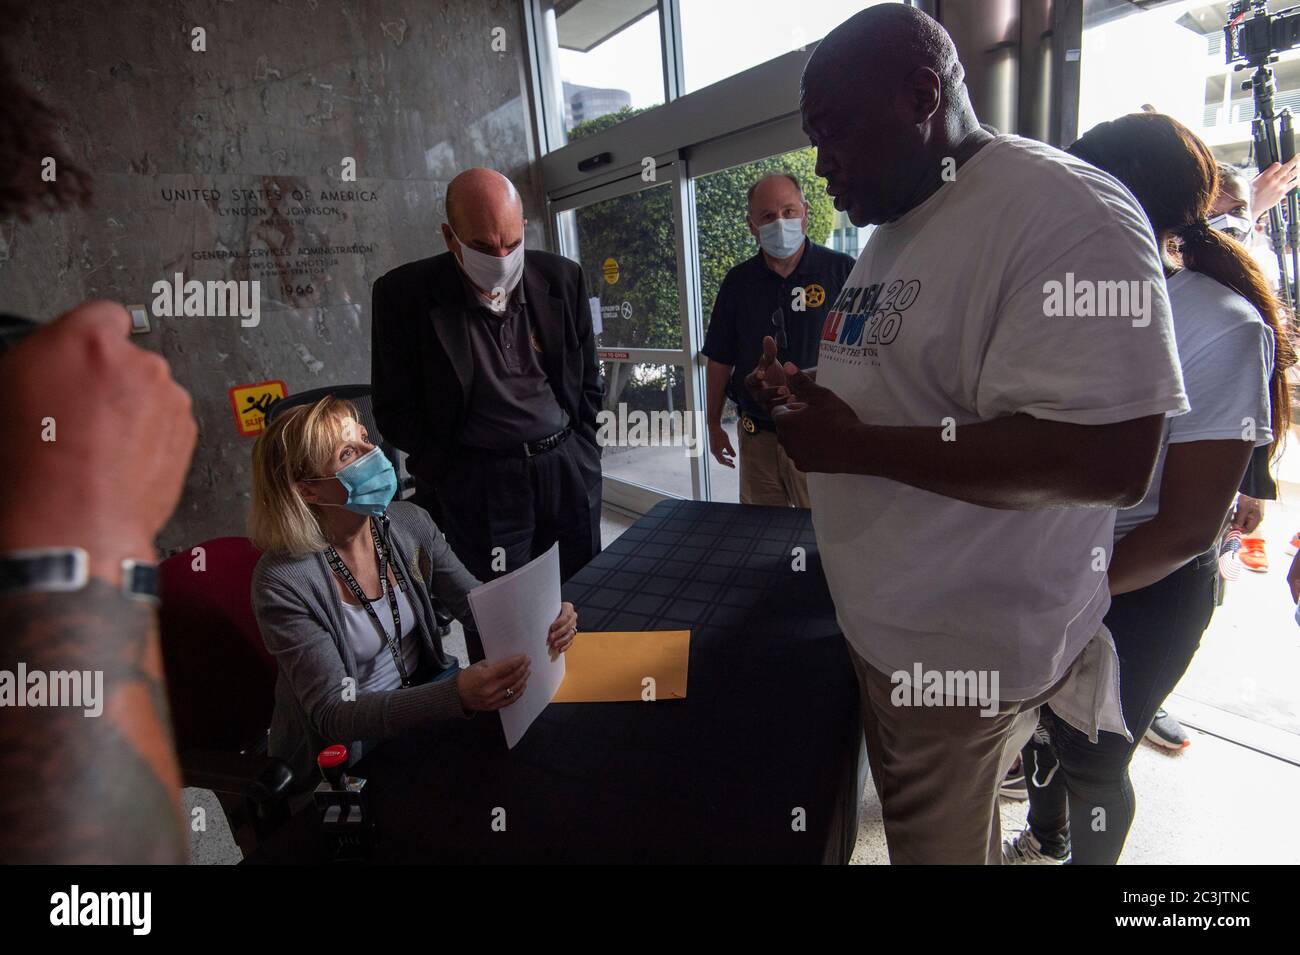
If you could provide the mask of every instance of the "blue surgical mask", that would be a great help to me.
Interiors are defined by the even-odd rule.
[[[372,517],[382,515],[395,496],[398,487],[395,469],[379,447],[375,448],[341,469],[334,475],[348,492],[347,501],[342,505],[325,505],[321,502],[315,502],[324,506],[341,506],[360,514]],[[329,478],[311,478],[306,480],[329,480]]]
[[[758,229],[758,241],[763,250],[775,259],[786,259],[800,250],[804,240],[802,218],[780,218],[764,224]]]

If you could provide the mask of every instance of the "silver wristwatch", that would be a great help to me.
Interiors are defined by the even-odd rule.
[[[59,547],[16,550],[0,553],[0,596],[24,592],[66,592],[79,590],[85,587],[88,581],[89,558],[85,549],[73,547]],[[122,562],[122,592],[129,598],[154,602],[158,600],[157,565],[148,563],[127,559]]]

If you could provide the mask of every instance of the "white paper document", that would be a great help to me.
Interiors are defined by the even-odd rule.
[[[522,653],[530,658],[531,668],[526,689],[519,700],[499,710],[508,746],[513,749],[536,718],[552,700],[565,675],[564,655],[559,653],[553,662],[547,643],[548,630],[561,610],[560,572],[557,542],[547,552],[514,571],[481,585],[470,592],[468,598],[488,662],[494,663]]]

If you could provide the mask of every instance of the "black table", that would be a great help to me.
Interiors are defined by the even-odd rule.
[[[379,829],[374,861],[468,863],[497,862],[847,862],[854,844],[865,766],[856,682],[821,569],[808,511],[672,500],[661,503],[563,586],[564,598],[578,606],[582,631],[691,630],[687,699],[672,701],[549,705],[514,750],[506,750],[498,717],[484,714],[414,737],[388,741],[361,760],[352,772],[366,778],[370,811]],[[249,862],[320,861],[324,844],[308,811],[267,841]],[[795,547],[806,549],[806,570],[793,570]]]

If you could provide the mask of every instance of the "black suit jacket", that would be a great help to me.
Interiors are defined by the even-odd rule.
[[[415,476],[433,485],[447,472],[459,441],[475,371],[468,334],[469,304],[455,256],[448,252],[394,268],[375,282],[372,291],[372,383],[375,421],[382,438],[408,453],[407,469]],[[577,263],[553,253],[527,250],[522,279],[528,304],[536,320],[543,367],[555,398],[567,413],[574,432],[596,449],[596,416],[603,399],[584,274]]]

